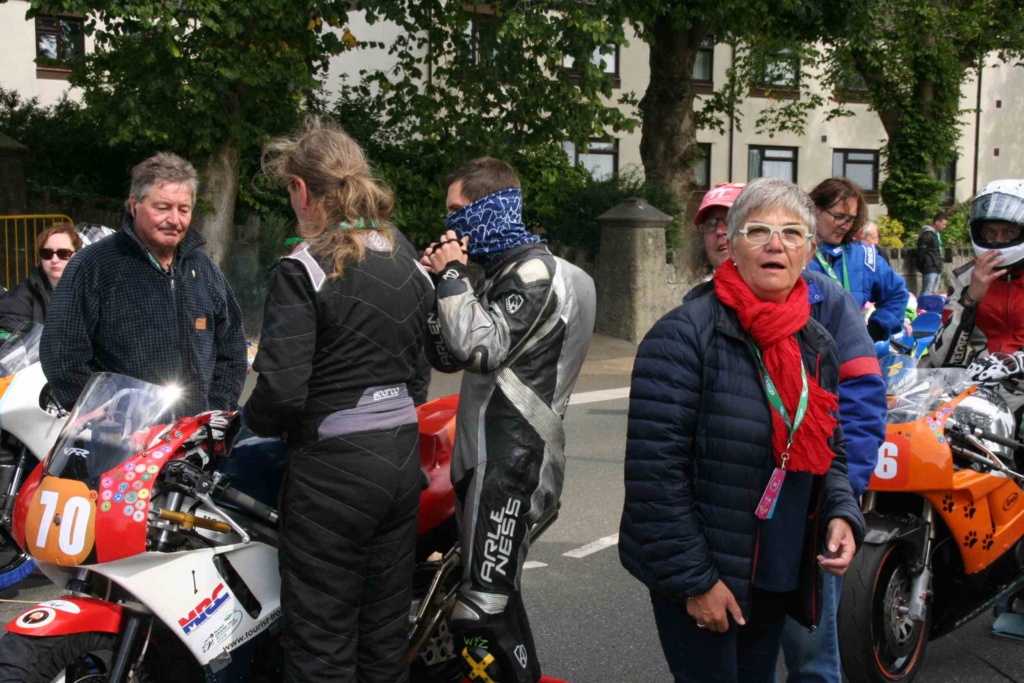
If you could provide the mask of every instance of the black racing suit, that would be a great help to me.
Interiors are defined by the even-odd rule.
[[[413,258],[392,249],[381,233],[367,232],[365,260],[346,264],[341,278],[328,278],[324,273],[333,271],[333,258],[312,254],[305,243],[280,261],[269,285],[260,349],[254,365],[260,376],[244,413],[251,430],[259,435],[286,434],[290,462],[283,496],[280,555],[285,681],[388,683],[408,680],[407,641],[421,476],[416,413],[406,383],[414,378],[427,332],[427,316],[433,309],[434,295],[431,279]]]
[[[530,528],[554,515],[562,487],[565,463],[562,417],[591,340],[596,310],[594,281],[578,268],[552,255],[542,244],[515,246],[492,259],[474,292],[464,266],[452,261],[438,277],[437,302],[440,331],[449,351],[464,368],[451,473],[459,508],[464,573],[460,597],[451,615],[457,650],[466,660],[475,681],[536,682],[541,673],[520,593],[520,578],[527,551]]]

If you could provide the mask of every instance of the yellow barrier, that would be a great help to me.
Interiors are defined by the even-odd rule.
[[[9,289],[23,280],[37,263],[37,257],[35,253],[35,239],[41,231],[56,223],[74,223],[70,217],[62,214],[39,214],[35,215],[0,215],[0,237],[3,241],[3,256],[0,262],[4,265],[2,277],[4,286]]]

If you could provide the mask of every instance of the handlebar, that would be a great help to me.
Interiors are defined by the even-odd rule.
[[[988,432],[973,425],[969,425],[972,434],[980,438],[996,443],[1014,450],[1024,449],[1024,445],[1017,441]]]
[[[273,524],[277,523],[279,516],[277,510],[234,488],[228,486],[218,493],[218,497],[237,506],[243,510],[251,514],[259,519]]]

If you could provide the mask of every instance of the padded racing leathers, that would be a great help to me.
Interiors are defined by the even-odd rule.
[[[437,287],[438,322],[449,351],[464,369],[451,474],[456,489],[464,571],[460,596],[452,614],[458,652],[479,664],[477,681],[486,683],[498,665],[501,683],[538,681],[540,670],[519,592],[521,572],[528,548],[530,527],[554,514],[562,487],[565,461],[562,417],[591,340],[596,310],[594,281],[578,268],[550,254],[544,245],[530,244],[510,249],[491,260],[474,292],[465,267],[453,261],[440,274]]]

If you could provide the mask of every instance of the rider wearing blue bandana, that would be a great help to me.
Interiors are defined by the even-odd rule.
[[[817,251],[807,268],[828,275],[853,296],[857,304],[862,307],[869,301],[874,302],[875,309],[868,321],[868,332],[875,341],[885,340],[902,329],[909,294],[905,282],[879,254],[876,247],[854,240],[867,218],[867,206],[862,192],[856,184],[845,178],[831,178],[822,182],[809,193],[818,209],[817,229],[818,245]]]
[[[451,474],[457,497],[464,571],[460,593],[451,615],[456,647],[474,682],[535,683],[541,674],[520,590],[520,579],[529,543],[529,529],[553,519],[562,487],[565,462],[562,417],[591,340],[596,310],[594,281],[578,268],[554,256],[523,224],[521,184],[512,167],[496,159],[481,157],[448,176],[446,234],[426,250],[422,262],[437,280],[436,332],[464,371],[461,390]],[[475,288],[471,285],[467,268],[468,258],[485,268]]]

